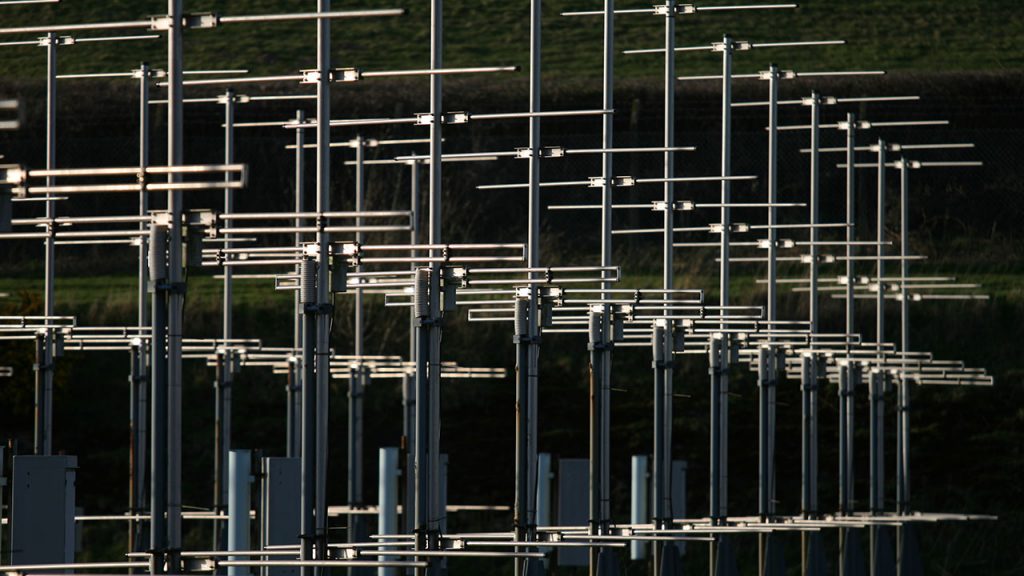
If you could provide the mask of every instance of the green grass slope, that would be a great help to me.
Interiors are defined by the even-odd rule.
[[[719,39],[724,32],[753,41],[845,39],[850,45],[809,49],[775,49],[737,55],[736,71],[759,69],[771,61],[796,69],[883,68],[893,70],[932,71],[1020,70],[1024,64],[1024,52],[1016,45],[1024,30],[1019,0],[868,0],[864,1],[808,0],[797,10],[708,13],[678,18],[678,45],[702,44]],[[260,73],[283,73],[313,66],[315,59],[312,22],[222,26],[219,30],[198,30],[187,33],[186,60],[191,68],[247,68]],[[334,1],[333,9],[405,7],[407,16],[341,21],[334,23],[335,64],[368,69],[423,67],[429,59],[429,2]],[[451,0],[445,3],[445,61],[451,66],[528,63],[529,2],[501,0]],[[548,0],[543,7],[544,72],[558,77],[595,78],[601,73],[601,17],[560,17],[565,10],[601,9],[600,0]],[[0,27],[40,24],[132,20],[166,10],[162,0],[66,0],[55,6],[7,6],[0,11]],[[90,72],[128,69],[144,59],[158,65],[165,58],[160,40],[81,44],[60,50],[62,72]],[[316,3],[279,0],[194,0],[185,3],[187,12],[213,11],[224,14],[252,14],[312,10]],[[662,19],[648,14],[624,14],[616,18],[616,42],[619,49],[658,47],[662,44]],[[41,48],[4,46],[0,63],[0,77],[38,78],[46,63]],[[616,64],[618,77],[658,75],[661,69],[658,55],[619,55]],[[680,72],[714,70],[717,61],[713,54],[691,53],[679,57]],[[622,0],[619,8],[644,8],[650,3]],[[705,5],[730,4],[724,0],[709,0]],[[33,37],[22,35],[3,38],[13,40]]]

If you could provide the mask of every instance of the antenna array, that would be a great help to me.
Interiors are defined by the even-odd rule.
[[[925,129],[945,121],[873,121],[848,113],[838,122],[822,123],[822,111],[860,102],[914,102],[915,96],[862,95],[779,98],[785,80],[884,74],[879,71],[790,71],[775,65],[750,73],[733,72],[734,57],[778,48],[832,46],[845,41],[752,42],[727,36],[707,45],[676,46],[676,23],[738,10],[789,11],[795,4],[705,6],[668,1],[655,7],[567,12],[583,26],[603,18],[603,101],[598,109],[541,110],[541,1],[530,3],[529,100],[523,112],[448,111],[441,86],[446,75],[504,74],[520,68],[503,62],[456,68],[443,66],[442,0],[431,0],[429,68],[402,70],[337,69],[331,62],[332,35],[351,19],[402,17],[403,9],[332,10],[330,0],[317,0],[316,11],[265,15],[185,13],[182,0],[168,0],[167,14],[127,21],[0,28],[4,47],[41,46],[47,50],[46,166],[0,165],[0,240],[40,240],[45,258],[43,315],[0,317],[0,341],[30,340],[35,346],[35,455],[53,454],[53,368],[64,356],[99,351],[125,351],[132,384],[130,510],[114,519],[130,523],[127,561],[18,563],[1,568],[12,575],[41,570],[220,571],[236,574],[290,568],[309,576],[337,567],[438,573],[448,557],[513,559],[516,574],[541,574],[550,551],[574,547],[588,551],[591,574],[618,573],[621,547],[651,543],[656,574],[675,574],[684,541],[708,542],[712,574],[734,573],[734,537],[752,533],[759,541],[759,574],[778,574],[787,534],[801,536],[803,574],[823,574],[824,535],[838,534],[840,574],[855,570],[858,533],[868,530],[872,574],[885,569],[890,545],[881,535],[895,530],[901,569],[912,555],[909,532],[916,523],[980,519],[976,516],[914,512],[910,504],[910,401],[914,385],[992,385],[987,372],[910,348],[910,305],[930,300],[986,298],[953,278],[911,275],[908,218],[913,170],[977,166],[970,161],[930,159],[936,151],[969,149],[971,144],[927,142]],[[460,308],[469,322],[503,323],[512,329],[515,363],[515,489],[510,530],[469,534],[448,533],[441,434],[444,378],[510,379],[503,369],[447,363],[441,336]],[[287,378],[285,455],[297,463],[296,532],[288,542],[270,542],[261,523],[259,545],[249,546],[249,501],[236,496],[231,430],[233,384],[245,370],[262,370]],[[588,484],[587,523],[556,526],[538,510],[542,492],[538,405],[545,401],[541,352],[543,334],[578,334],[576,354],[589,354]],[[115,167],[57,167],[57,83],[80,78],[136,81],[140,90],[138,165]],[[611,516],[611,473],[613,357],[632,347],[650,350],[653,379],[651,509],[642,522],[621,523]],[[138,266],[138,321],[128,326],[100,326],[55,311],[57,247],[83,244],[133,248]],[[504,191],[527,206],[526,236],[521,243],[446,242],[441,176],[446,162],[526,162],[526,181],[478,183],[478,190]],[[222,27],[303,20],[316,22],[316,67],[254,77],[245,70],[188,70],[182,47]],[[652,16],[665,24],[656,46],[625,49],[625,57],[661,57],[665,63],[661,146],[615,146],[614,19]],[[674,366],[706,358],[710,371],[708,515],[681,519],[672,512]],[[381,498],[379,534],[371,534],[365,516],[364,391],[386,379],[400,379],[403,393],[401,419],[408,450],[401,528],[384,518],[397,512],[397,500]],[[215,370],[216,418],[213,510],[200,515],[182,509],[182,365],[193,360]],[[734,365],[752,371],[758,389],[758,504],[755,516],[729,512],[729,403]],[[245,127],[278,127],[290,142],[278,158],[295,166],[294,211],[254,213],[236,210],[235,197],[249,189],[250,169],[235,143]],[[548,266],[541,252],[542,189],[599,190],[598,203],[547,205],[548,210],[599,211],[600,259],[564,254],[570,265]],[[330,99],[334,86],[397,76],[429,78],[429,111],[397,118],[340,118]],[[689,135],[676,122],[676,83],[699,80],[721,82],[720,165],[679,169]],[[269,334],[235,334],[233,287],[241,279],[265,280],[268,289],[294,293],[290,346],[264,345]],[[166,40],[167,67],[58,74],[57,54],[71,44]],[[330,381],[347,381],[347,539],[331,538],[327,492]],[[183,315],[188,269],[212,271],[223,283],[222,332],[218,338],[189,338]],[[779,415],[802,420],[800,514],[787,516],[776,509],[776,429]],[[831,386],[839,396],[839,504],[833,513],[819,501],[820,396]],[[661,236],[661,286],[620,287],[624,271],[613,259],[615,237],[638,234]],[[734,109],[766,109],[767,177],[732,173]],[[409,309],[409,353],[405,356],[367,354],[367,295],[383,295],[383,306]],[[184,163],[186,106],[221,106],[225,156]],[[808,133],[810,168],[805,202],[779,202],[779,133]],[[520,148],[444,152],[461,123],[524,121],[529,137]],[[387,166],[406,167],[412,183],[407,210],[367,210],[367,181]],[[869,497],[867,510],[857,510],[854,494],[854,397],[869,396]],[[590,118],[601,125],[601,140],[588,149],[541,143],[543,122],[566,117]],[[845,154],[845,219],[822,222],[822,156]],[[715,252],[719,286],[677,286],[678,250]],[[756,306],[732,304],[730,272],[749,263],[766,267],[767,298]],[[896,508],[885,510],[885,399],[895,387],[897,408]],[[312,102],[314,111],[270,122],[238,122],[239,108],[285,100]],[[558,181],[543,181],[541,166],[573,155],[599,156],[601,172]],[[355,202],[351,212],[331,207],[333,148],[347,149],[355,186],[339,192]],[[877,176],[875,238],[863,241],[871,222],[857,222],[857,174],[867,171]],[[337,297],[354,299],[353,351],[338,350],[332,332]],[[132,214],[74,215],[72,197],[106,194],[110,206],[132,206]],[[199,519],[215,523],[211,550],[186,550],[181,523]],[[721,56],[721,75],[678,76],[677,58],[700,58],[701,51]],[[613,166],[620,155],[661,155],[662,173],[624,175]],[[167,109],[167,159],[158,163],[149,156],[155,106]],[[886,232],[889,174],[898,172],[900,216],[896,251]],[[660,227],[614,229],[614,211],[660,212]],[[807,316],[785,318],[778,304],[780,288],[807,294]],[[316,92],[244,95],[238,89],[260,83],[312,85]],[[734,80],[765,81],[766,101],[734,102]],[[820,310],[823,296],[844,301],[845,325],[825,327]],[[0,131],[24,128],[17,100],[0,100]],[[185,210],[185,196],[223,192],[221,210]],[[922,127],[922,142],[895,144],[884,137],[890,127]],[[800,410],[778,406],[778,387],[800,382]],[[810,124],[782,125],[779,117],[789,105],[808,109]],[[855,325],[857,302],[874,302],[875,329]],[[899,306],[899,339],[886,339],[888,302]],[[718,186],[718,198],[681,199],[680,188],[701,195],[700,183]],[[222,87],[219,97],[185,97],[193,85]],[[710,225],[679,225],[687,212],[712,214]],[[658,187],[660,200],[630,203],[635,190]],[[806,266],[806,275],[780,277],[779,262]],[[386,139],[380,130],[405,125],[416,136]],[[835,131],[845,138],[845,147],[823,147],[823,134]],[[21,216],[21,205],[44,202],[43,216]],[[0,7],[59,0],[6,0]],[[761,211],[765,224],[736,221]],[[311,150],[316,179],[305,179]],[[152,88],[166,89],[165,98],[151,99]],[[381,159],[366,159],[366,149],[378,149]],[[331,140],[342,128],[356,135]],[[876,141],[857,143],[865,131]]]

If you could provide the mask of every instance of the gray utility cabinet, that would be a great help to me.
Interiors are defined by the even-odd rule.
[[[589,460],[563,458],[558,460],[558,514],[557,523],[561,526],[583,526],[589,523],[589,507],[588,490],[579,488],[588,486],[589,472]],[[587,566],[589,557],[588,548],[564,547],[557,549],[557,562],[559,566]]]
[[[269,457],[262,459],[261,509],[262,513],[261,531],[261,545],[264,547],[276,545],[290,545],[298,542],[301,531],[299,511],[300,512],[301,463],[299,458]],[[299,572],[298,567],[270,567],[261,571],[266,576],[296,576]]]
[[[74,562],[75,548],[75,491],[77,460],[75,456],[26,456],[13,456],[13,466],[11,516],[11,563],[15,565],[63,563]]]

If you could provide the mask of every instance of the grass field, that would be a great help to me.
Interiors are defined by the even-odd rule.
[[[1004,71],[1024,68],[1024,53],[1016,43],[1024,34],[1024,21],[1018,0],[868,0],[864,1],[808,0],[797,10],[697,14],[678,18],[678,46],[715,42],[726,31],[738,39],[757,41],[845,39],[850,45],[809,49],[774,49],[737,55],[736,72],[760,69],[771,61],[792,69],[884,69],[906,71]],[[186,61],[190,68],[247,68],[257,73],[288,73],[313,66],[315,59],[311,22],[223,26],[216,30],[198,30],[187,33]],[[334,1],[333,9],[405,7],[407,16],[335,22],[333,38],[335,66],[355,66],[368,70],[422,67],[428,63],[429,2],[383,2],[379,0]],[[528,65],[529,3],[525,0],[451,0],[445,3],[445,65]],[[561,78],[597,78],[601,71],[601,17],[560,17],[562,11],[601,9],[600,0],[548,0],[543,5],[543,72]],[[91,3],[79,0],[52,6],[3,7],[0,26],[132,20],[166,10],[162,0],[111,0]],[[165,51],[160,40],[144,41],[78,45],[60,49],[61,72],[126,71],[144,59],[160,67]],[[616,18],[616,49],[651,48],[662,45],[662,20],[649,14],[624,14]],[[187,12],[215,11],[224,14],[259,14],[313,9],[316,3],[279,0],[186,1]],[[4,47],[0,63],[0,78],[40,79],[46,62],[42,49],[31,47]],[[660,74],[658,55],[620,55],[616,60],[617,79]],[[713,71],[718,59],[712,54],[688,53],[678,58],[680,73]],[[649,2],[619,1],[618,8],[645,8]],[[703,5],[731,4],[724,0],[711,0]],[[25,39],[32,36],[8,36],[5,40]]]

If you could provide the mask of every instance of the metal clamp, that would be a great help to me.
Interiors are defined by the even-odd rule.
[[[655,5],[653,14],[659,16],[672,17],[678,15],[695,14],[697,11],[697,6],[690,4],[675,4],[667,5]]]
[[[190,29],[214,28],[219,24],[220,20],[219,14],[211,13],[197,13],[195,14],[186,14],[182,15],[180,24],[181,28]],[[150,18],[150,30],[155,31],[169,31],[172,27],[172,19],[169,14],[164,16],[155,16]]]
[[[471,117],[470,112],[452,112],[441,114],[441,124],[463,124],[468,123]],[[428,126],[434,123],[434,116],[430,113],[416,113],[416,125],[423,126]]]
[[[614,187],[631,187],[635,185],[635,179],[631,176],[616,176],[611,179],[610,185]],[[590,177],[588,187],[595,188],[604,187],[608,182],[604,177],[598,176]]]

